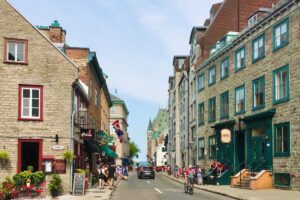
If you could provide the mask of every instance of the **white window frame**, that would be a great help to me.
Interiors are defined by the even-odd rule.
[[[21,87],[21,118],[24,119],[40,119],[41,117],[41,90],[40,88],[30,87]],[[30,90],[30,97],[25,99],[29,99],[29,105],[28,107],[29,111],[29,115],[27,116],[24,115],[24,110],[23,112],[24,106],[24,102],[23,91],[25,90]],[[38,90],[39,92],[39,99],[38,97],[39,103],[39,107],[32,107],[32,100],[38,98],[32,98],[32,91],[34,90]],[[38,108],[39,110],[39,115],[37,116],[32,116],[32,109],[34,108]]]

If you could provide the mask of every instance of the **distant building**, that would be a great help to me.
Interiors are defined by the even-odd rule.
[[[129,125],[128,126],[127,118],[129,114],[126,104],[123,100],[114,95],[110,94],[112,102],[112,106],[110,110],[110,118],[111,130],[111,134],[114,138],[113,143],[114,141],[115,151],[118,155],[118,159],[117,157],[116,162],[117,165],[128,164],[129,148],[129,144],[130,140],[127,129]],[[118,138],[112,126],[112,124],[117,120],[119,121],[120,127],[123,133],[123,138],[121,142],[119,138]]]
[[[159,166],[163,164],[164,164],[166,156],[165,157],[166,152],[164,147],[164,149],[162,149],[164,146],[164,140],[167,132],[168,126],[168,114],[166,109],[160,109],[158,113],[154,119],[152,123],[151,120],[150,120],[147,132],[147,160],[150,165]],[[158,160],[161,163],[157,163]]]

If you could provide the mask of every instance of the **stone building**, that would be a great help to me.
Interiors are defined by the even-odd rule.
[[[299,168],[298,162],[300,157],[299,138],[299,99],[300,87],[299,82],[300,78],[299,63],[300,57],[299,53],[300,35],[299,17],[300,5],[298,0],[286,0],[265,8],[258,8],[248,15],[248,24],[240,27],[239,33],[223,33],[215,43],[211,45],[212,50],[200,64],[196,66],[198,85],[197,91],[198,109],[197,121],[198,145],[198,164],[205,167],[214,160],[221,162],[226,166],[226,173],[221,175],[215,182],[219,183],[229,183],[229,176],[238,172],[243,169],[263,173],[267,171],[271,172],[271,185],[282,188],[300,189]],[[216,17],[223,12],[219,11]],[[238,31],[233,29],[228,31]],[[252,178],[249,185],[251,187]]]
[[[150,121],[147,132],[147,146],[148,150],[147,159],[148,163],[153,166],[156,166],[157,162],[157,150],[160,151],[164,150],[163,151],[165,152],[165,147],[163,150],[164,143],[163,141],[165,138],[168,127],[168,116],[167,109],[159,109],[159,110],[156,116],[153,120],[153,122]],[[158,157],[164,156],[164,154],[160,152]],[[161,162],[162,158],[159,158],[160,163]],[[158,146],[162,146],[159,149]]]
[[[0,165],[0,175],[1,179],[7,175],[12,175],[23,170],[26,170],[28,166],[33,166],[35,170],[45,170],[43,166],[45,159],[52,159],[57,160],[62,159],[63,150],[71,149],[72,126],[73,98],[74,91],[72,85],[78,77],[78,70],[77,66],[34,26],[28,21],[12,6],[5,0],[0,0],[0,37],[3,39],[0,44],[0,73],[1,77],[0,114],[0,151],[7,150],[10,156],[9,162],[4,166]],[[63,166],[60,170],[66,171],[60,174],[63,180],[64,190],[66,192],[70,191],[70,182],[71,178],[70,165]]]
[[[119,98],[114,95],[110,94],[112,102],[112,106],[110,110],[110,117],[111,131],[111,135],[113,135],[114,139],[114,144],[116,148],[115,151],[118,155],[118,157],[116,160],[116,164],[119,165],[128,164],[129,148],[129,141],[130,143],[129,135],[127,129],[129,125],[128,124],[127,120],[129,113],[126,104],[123,100]],[[112,125],[117,119],[119,122],[120,128],[123,133],[123,137],[121,141],[116,134],[114,129],[113,129]]]

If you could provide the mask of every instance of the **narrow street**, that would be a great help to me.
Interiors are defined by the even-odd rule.
[[[187,199],[191,200],[195,199],[200,200],[227,200],[232,199],[226,197],[207,192],[201,190],[195,189],[193,195],[185,194],[183,189],[183,185],[173,181],[157,173],[155,179],[138,179],[136,175],[129,176],[129,181],[125,182],[125,181],[121,182],[113,193],[111,200],[122,200],[126,199],[135,200],[170,200],[168,199],[177,200]]]

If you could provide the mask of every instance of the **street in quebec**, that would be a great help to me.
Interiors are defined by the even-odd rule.
[[[61,200],[174,200],[179,199],[242,200],[299,200],[300,194],[300,0],[155,0],[151,1],[119,0],[62,1],[56,0],[0,0],[0,200],[52,199]]]

